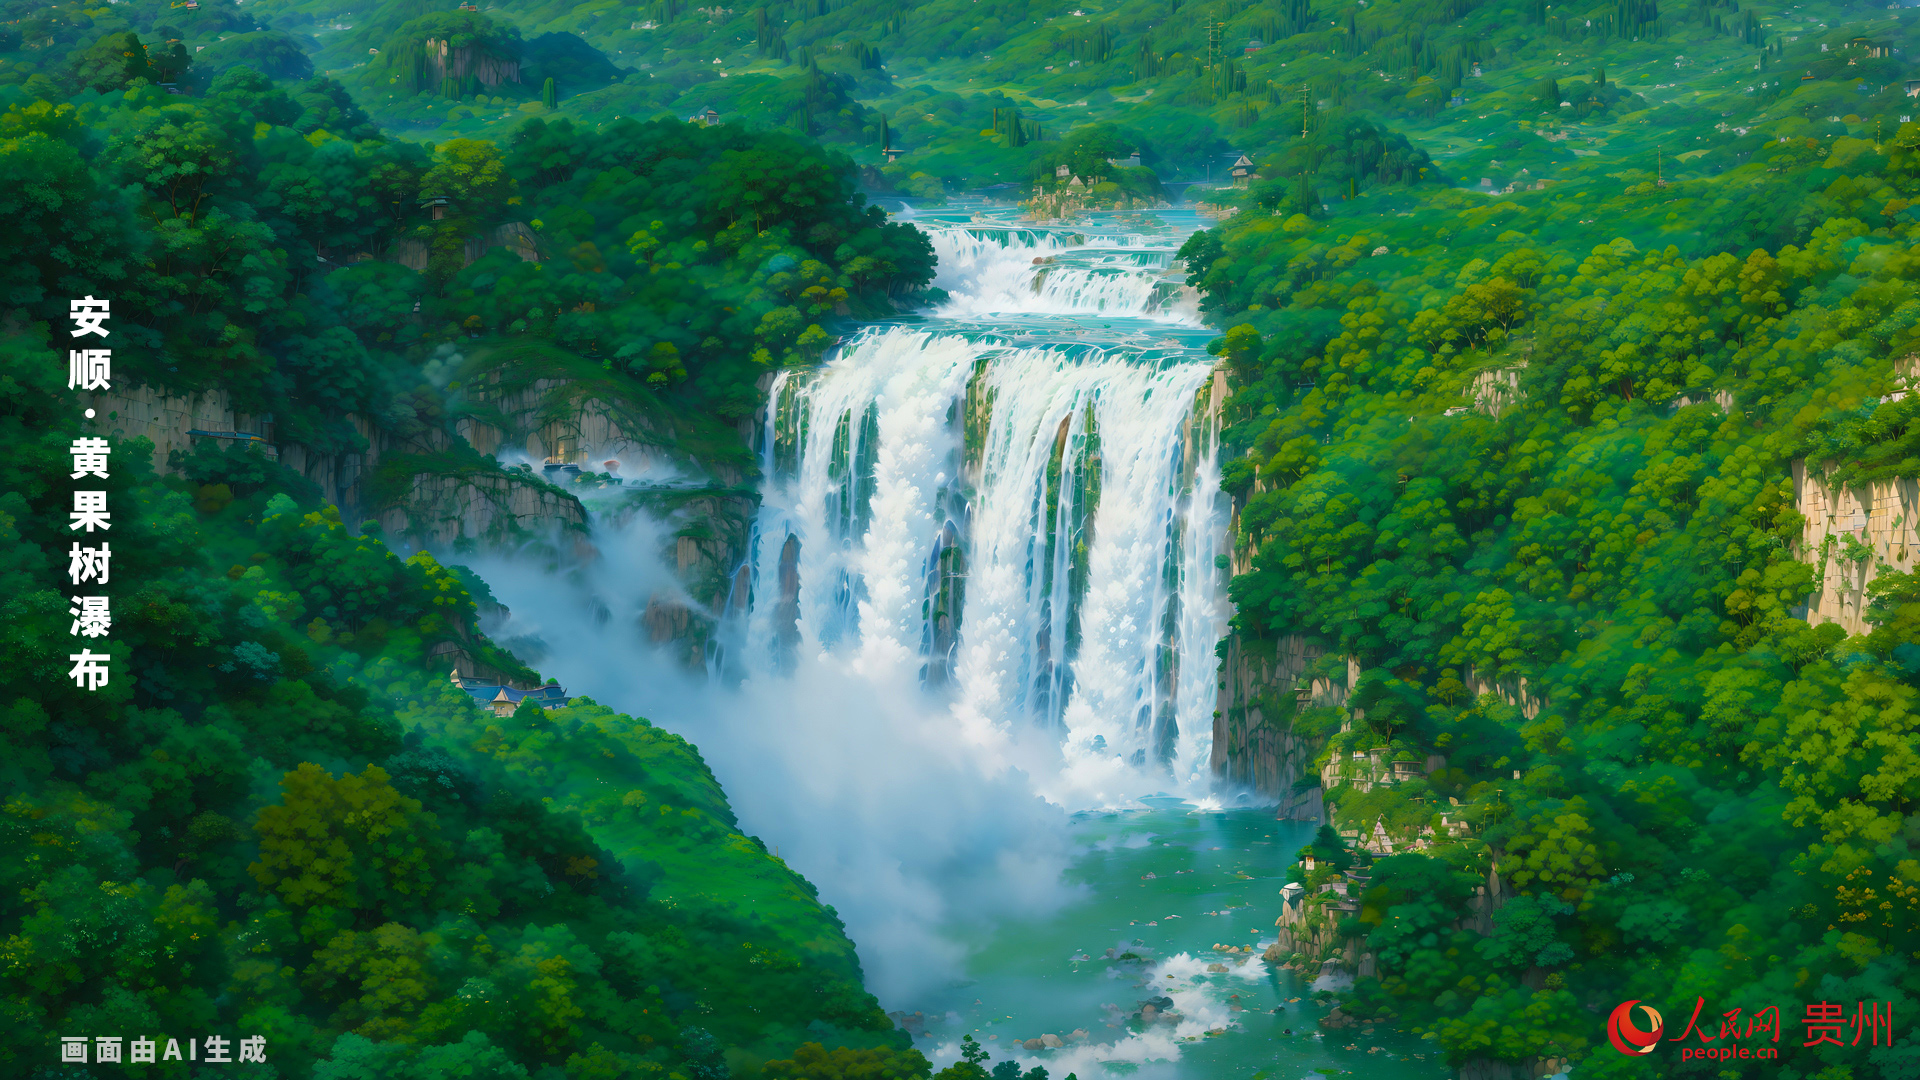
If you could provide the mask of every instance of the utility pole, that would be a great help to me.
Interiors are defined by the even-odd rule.
[[[1657,147],[1656,151],[1657,173],[1657,186],[1662,187],[1666,186],[1663,171],[1663,158],[1661,149]]]
[[[1304,141],[1309,135],[1311,108],[1310,85],[1303,83],[1302,92],[1302,126],[1301,136]]]

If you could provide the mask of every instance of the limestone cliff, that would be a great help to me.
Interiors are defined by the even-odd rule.
[[[93,430],[101,435],[148,438],[154,445],[154,468],[163,475],[174,471],[174,453],[191,453],[197,445],[242,446],[276,461],[315,484],[348,522],[376,521],[389,537],[425,546],[456,548],[520,538],[537,532],[583,527],[587,516],[576,497],[529,474],[514,473],[475,455],[458,455],[455,440],[431,430],[402,441],[358,414],[347,416],[360,448],[327,452],[280,439],[271,414],[250,414],[236,410],[225,390],[176,394],[151,386],[131,386],[88,396]]]
[[[673,526],[663,555],[675,569],[681,588],[659,591],[649,597],[640,621],[649,641],[672,654],[686,667],[696,671],[710,666],[719,629],[728,619],[745,619],[752,589],[747,557],[759,497],[751,489],[714,486],[704,488],[635,492],[621,513],[646,513]]]
[[[1849,633],[1864,633],[1870,629],[1865,620],[1868,587],[1884,567],[1910,573],[1920,557],[1920,479],[1888,478],[1846,487],[1809,470],[1806,461],[1794,461],[1792,471],[1796,508],[1803,518],[1802,535],[1794,550],[1795,559],[1815,565],[1818,578],[1802,613],[1812,624],[1836,623]]]

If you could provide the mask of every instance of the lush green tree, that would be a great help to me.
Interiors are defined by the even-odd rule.
[[[299,79],[311,77],[314,65],[296,40],[286,33],[274,30],[261,30],[249,33],[236,34],[214,42],[196,56],[200,70],[213,76],[239,66],[244,66],[272,78]]]
[[[254,828],[260,837],[260,860],[249,869],[253,877],[304,918],[302,933],[315,940],[326,940],[337,929],[382,917],[418,904],[434,886],[433,868],[438,820],[392,788],[386,773],[376,767],[336,779],[310,763],[282,778],[283,803],[262,811]]]
[[[963,1035],[961,1046],[961,1058],[936,1074],[934,1080],[988,1080],[989,1074],[985,1066],[991,1055],[970,1034]]]
[[[494,718],[450,686],[434,648],[449,643],[521,681],[539,678],[478,633],[475,604],[458,574],[425,554],[402,560],[379,536],[353,533],[307,478],[248,448],[196,446],[156,473],[141,440],[117,442],[113,456],[115,612],[111,684],[90,695],[67,679],[66,507],[80,404],[48,359],[70,295],[112,296],[116,382],[182,390],[218,385],[315,451],[364,448],[351,408],[406,445],[453,444],[435,464],[505,474],[453,435],[442,345],[474,338],[438,326],[497,311],[499,340],[474,349],[509,383],[567,369],[631,409],[659,407],[642,376],[563,348],[627,326],[647,332],[644,371],[704,385],[681,419],[691,437],[715,405],[756,406],[751,346],[791,349],[839,305],[928,280],[931,252],[846,199],[845,162],[819,154],[807,198],[788,202],[769,237],[735,234],[714,260],[715,228],[681,212],[713,163],[761,136],[672,125],[622,127],[618,144],[569,135],[584,168],[538,179],[541,206],[515,209],[514,159],[484,143],[423,149],[371,138],[332,83],[285,89],[242,65],[221,73],[203,99],[135,85],[80,112],[44,99],[3,113],[14,228],[31,246],[3,272],[10,314],[0,338],[0,429],[13,437],[0,498],[0,629],[10,653],[0,761],[10,797],[0,928],[21,963],[0,974],[7,1016],[0,1061],[38,1060],[51,1030],[240,1027],[267,1035],[289,1076],[526,1076],[542,1069],[719,1076],[732,1048],[775,1058],[805,1044],[908,1049],[861,983],[851,943],[813,891],[739,832],[718,784],[685,741],[591,704]],[[494,217],[453,222],[455,288],[375,256],[433,221],[417,204],[430,173]],[[539,263],[502,251],[465,265],[465,243],[507,216],[540,223]],[[649,885],[666,873],[698,876],[686,895],[758,897],[754,904],[649,902]],[[761,314],[789,307],[804,319],[785,339],[754,335]],[[652,150],[663,167],[656,186],[617,174]],[[486,272],[527,290],[531,305],[492,291]],[[714,290],[734,289],[733,312],[709,302]],[[705,321],[688,334],[680,312],[698,307]],[[28,859],[42,841],[62,854]]]
[[[70,79],[77,87],[88,88],[104,93],[124,89],[137,78],[157,81],[158,72],[150,62],[147,50],[136,33],[128,30],[104,35],[85,51],[75,55],[71,62]]]

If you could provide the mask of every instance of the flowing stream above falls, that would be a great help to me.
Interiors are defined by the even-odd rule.
[[[782,373],[774,384],[760,448],[766,476],[752,559],[752,612],[726,657],[749,671],[788,669],[805,652],[857,655],[868,665],[907,665],[927,691],[947,696],[962,725],[1034,727],[1053,732],[1062,746],[1062,796],[1097,803],[1132,788],[1143,771],[1192,792],[1208,788],[1218,642],[1227,625],[1223,569],[1229,506],[1218,489],[1217,412],[1223,390],[1173,253],[1199,222],[1173,211],[1101,217],[1075,229],[1031,227],[969,208],[920,212],[913,221],[933,239],[947,300],[923,317],[866,328],[815,371]]]

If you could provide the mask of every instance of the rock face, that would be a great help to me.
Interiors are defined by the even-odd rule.
[[[491,89],[505,83],[519,84],[519,61],[515,58],[494,55],[482,47],[471,44],[456,44],[453,40],[428,38],[424,44],[424,66],[432,81],[426,84],[432,86],[450,78],[463,81],[469,77]]]
[[[1321,743],[1302,739],[1293,732],[1293,720],[1303,706],[1344,706],[1354,672],[1350,662],[1347,680],[1312,679],[1303,691],[1299,689],[1311,666],[1325,654],[1323,649],[1294,636],[1270,644],[1234,636],[1229,638],[1228,653],[1220,671],[1214,730],[1212,768],[1228,781],[1247,784],[1281,802],[1276,815],[1283,820],[1325,821],[1327,813],[1312,765]]]
[[[650,641],[674,652],[689,669],[702,669],[710,660],[715,629],[726,616],[745,614],[749,599],[748,542],[758,502],[742,463],[724,460],[691,461],[680,445],[684,421],[639,394],[631,401],[616,393],[617,387],[593,378],[529,377],[534,364],[512,358],[491,368],[487,381],[472,392],[489,406],[492,423],[462,419],[457,430],[482,453],[521,446],[528,457],[566,468],[596,471],[617,460],[627,475],[661,467],[704,471],[708,485],[629,490],[625,512],[645,512],[674,526],[661,557],[675,568],[684,592],[662,592],[650,597],[641,621]],[[782,600],[798,616],[797,540],[781,572]],[[739,434],[748,442],[757,425],[751,419],[741,423]]]
[[[257,444],[270,459],[280,457],[273,436],[273,415],[256,415],[236,412],[226,390],[175,395],[147,386],[124,385],[119,390],[83,395],[96,417],[89,423],[96,435],[146,438],[154,444],[153,465],[162,474],[170,472],[168,462],[172,451],[191,452],[195,443],[207,437],[189,435],[194,430],[227,433],[219,442]]]
[[[431,546],[460,548],[481,543],[493,543],[548,531],[556,525],[583,535],[586,522],[585,511],[576,497],[529,477],[516,477],[510,472],[494,472],[443,474],[416,471],[396,503],[373,508],[385,533]]]
[[[622,462],[628,475],[686,456],[678,449],[674,419],[600,392],[604,388],[565,379],[517,377],[510,363],[470,381],[467,414],[447,425],[408,424],[397,434],[356,413],[347,415],[349,449],[325,451],[285,439],[270,415],[238,412],[225,390],[179,395],[151,386],[128,386],[88,396],[96,434],[151,439],[157,472],[170,473],[173,452],[192,453],[198,445],[240,446],[276,461],[314,484],[351,525],[373,520],[396,542],[456,550],[541,537],[562,540],[561,549],[579,558],[593,555],[584,543],[587,513],[567,484],[582,471],[602,471],[609,460]],[[707,464],[708,489],[681,489],[657,512],[678,524],[666,557],[711,619],[720,616],[729,595],[746,596],[735,579],[744,562],[747,533],[757,502],[738,463]],[[556,468],[504,468],[495,458],[518,454]],[[652,621],[676,634],[691,624],[668,612]]]
[[[1513,894],[1513,888],[1499,871],[1500,853],[1496,851],[1486,882],[1476,888],[1476,894],[1468,902],[1469,914],[1458,921],[1461,927],[1483,935],[1491,935],[1494,928],[1493,916]]]
[[[469,266],[493,247],[503,247],[527,262],[539,262],[543,257],[536,235],[526,222],[504,223],[481,235],[468,237],[463,244],[463,266]],[[382,257],[386,260],[423,272],[430,262],[431,252],[425,240],[402,237],[387,248]]]
[[[1368,888],[1369,874],[1356,870],[1347,872],[1348,895],[1326,886],[1325,891],[1310,897],[1296,883],[1282,891],[1282,910],[1276,922],[1276,940],[1261,956],[1270,965],[1289,965],[1311,979],[1313,990],[1345,991],[1358,980],[1378,975],[1377,961],[1366,936],[1344,937],[1339,924],[1359,911],[1358,897]],[[1512,888],[1499,871],[1500,852],[1496,851],[1484,885],[1480,885],[1455,927],[1483,935],[1492,934],[1494,914],[1512,894]],[[1338,1009],[1321,1022],[1331,1028],[1346,1026]],[[1544,985],[1545,971],[1536,967],[1532,983]],[[1509,1080],[1533,1080],[1535,1074],[1516,1075]]]
[[[520,538],[532,533],[584,528],[587,515],[576,498],[532,475],[491,467],[407,470],[407,461],[437,461],[453,443],[440,431],[416,436],[412,445],[403,445],[362,415],[347,416],[361,449],[325,452],[297,443],[280,441],[272,415],[237,412],[225,390],[176,395],[151,386],[130,386],[88,396],[96,415],[91,427],[97,434],[152,440],[156,472],[170,473],[173,452],[190,453],[200,444],[242,447],[276,461],[314,483],[350,524],[376,520],[387,535],[413,543],[454,548]]]
[[[690,670],[703,670],[711,659],[709,651],[720,623],[727,618],[745,618],[751,596],[751,573],[746,564],[751,524],[757,508],[757,497],[739,490],[714,488],[703,491],[636,495],[630,506],[634,512],[647,512],[677,526],[664,554],[674,567],[683,588],[652,594],[640,619],[650,641],[656,646],[668,649]],[[790,605],[797,616],[797,575],[795,571]],[[797,560],[797,539],[788,542]],[[783,563],[782,583],[789,576]]]
[[[1318,1021],[1321,1026],[1331,1031],[1354,1026],[1359,1022],[1353,1017],[1346,1015],[1340,1008],[1336,1007]]]
[[[1804,460],[1792,464],[1796,508],[1804,520],[1802,534],[1795,546],[1794,558],[1817,566],[1815,589],[1800,612],[1811,624],[1837,623],[1849,633],[1866,633],[1867,588],[1884,567],[1910,573],[1920,558],[1920,479],[1890,478],[1847,487],[1810,472]]]

